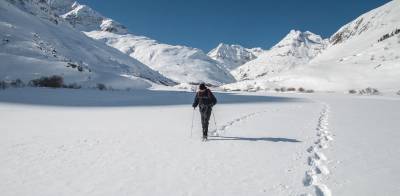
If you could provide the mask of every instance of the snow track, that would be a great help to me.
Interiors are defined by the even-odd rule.
[[[237,123],[245,121],[253,117],[262,113],[264,113],[268,111],[266,110],[262,111],[249,113],[234,119],[230,121],[219,127],[216,125],[217,128],[210,132],[212,134],[210,135],[218,136],[223,135],[228,128],[236,124]],[[211,119],[215,122],[216,124],[215,119]],[[214,116],[210,117],[213,118],[214,118]],[[213,113],[212,115],[214,115]]]
[[[307,151],[309,153],[308,160],[308,165],[311,167],[305,173],[305,177],[303,181],[304,186],[315,186],[315,191],[317,196],[330,196],[332,195],[331,191],[327,185],[323,181],[324,177],[330,174],[329,167],[328,169],[327,163],[328,159],[322,150],[329,148],[329,142],[333,140],[332,134],[329,130],[329,122],[328,122],[330,110],[330,106],[323,102],[323,108],[320,115],[316,129],[316,134],[317,138],[313,145],[308,148]]]

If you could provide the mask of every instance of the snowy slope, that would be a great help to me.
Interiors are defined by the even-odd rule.
[[[201,50],[184,46],[174,46],[160,43],[147,37],[128,34],[122,35],[104,31],[92,31],[85,34],[90,37],[103,41],[109,45],[116,48],[125,53],[139,60],[143,63],[158,71],[164,75],[180,83],[195,83],[204,82],[215,85],[220,85],[226,83],[234,82],[235,80],[231,74],[221,65],[209,57]]]
[[[66,82],[75,82],[87,86],[93,86],[99,83],[103,83],[114,88],[147,88],[151,86],[153,82],[163,84],[173,84],[172,81],[159,74],[138,61],[100,42],[91,39],[80,32],[74,29],[65,21],[61,18],[55,15],[50,7],[46,2],[36,0],[32,1],[0,1],[0,33],[1,37],[0,54],[1,58],[0,67],[0,78],[4,80],[20,78],[26,81],[35,78],[57,74],[63,76]]]
[[[325,84],[333,89],[338,89],[363,88],[370,86],[388,90],[395,90],[400,87],[400,30],[395,34],[396,29],[400,29],[400,1],[396,0],[388,3],[361,16],[343,27],[330,38],[331,45],[325,51],[310,62],[309,68],[294,72],[295,75],[301,74],[307,77],[315,77],[324,83],[304,82],[304,84],[314,88],[322,88],[321,84]],[[383,38],[385,34],[392,35],[382,41],[377,40]]]
[[[340,28],[335,34],[331,36],[329,46],[321,53],[304,66],[300,66],[295,69],[250,81],[245,81],[234,84],[227,85],[227,89],[247,89],[256,87],[263,89],[279,86],[288,87],[303,87],[316,90],[345,91],[352,89],[360,89],[368,87],[373,87],[385,91],[397,91],[400,87],[400,29],[400,1],[396,0],[388,3],[380,7],[366,13]]]
[[[226,69],[231,70],[232,70],[246,63],[247,62],[256,58],[264,51],[260,48],[255,48],[249,49],[242,47],[244,46],[236,45],[230,45],[222,43],[220,43],[217,47],[211,50],[207,55],[213,59],[221,63]]]
[[[319,54],[327,46],[327,40],[322,39],[319,35],[314,34],[308,31],[304,32],[295,30],[291,30],[281,41],[269,50],[262,53],[256,59],[252,60],[232,71],[233,75],[240,80],[254,79],[260,77],[272,74],[280,73],[280,72],[292,69],[299,65],[307,64],[310,60]]]
[[[58,16],[60,16],[66,20],[75,28],[81,31],[89,31],[100,28],[102,31],[106,31],[116,33],[125,34],[128,32],[126,27],[119,23],[111,19],[105,17],[99,13],[88,6],[79,4],[77,1],[71,0],[53,0],[48,3]]]
[[[209,57],[202,51],[198,49],[182,46],[175,46],[161,43],[146,37],[129,34],[124,26],[110,19],[103,16],[86,5],[81,5],[70,0],[68,4],[60,3],[53,3],[53,9],[60,10],[59,15],[67,20],[76,28],[92,38],[100,40],[140,61],[155,70],[179,83],[195,83],[204,82],[216,85],[233,82],[235,81],[234,77],[220,64]]]

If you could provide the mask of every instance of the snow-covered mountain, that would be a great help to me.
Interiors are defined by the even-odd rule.
[[[308,66],[301,69],[296,70],[281,77],[280,83],[284,85],[296,84],[305,86],[315,89],[341,90],[356,89],[370,87],[374,87],[383,90],[393,90],[400,89],[400,29],[400,1],[395,0],[362,15],[344,26],[331,36],[329,46],[326,50],[311,61]]]
[[[169,78],[180,83],[195,83],[204,82],[216,85],[233,82],[235,81],[234,77],[219,63],[209,57],[201,50],[184,46],[176,46],[160,43],[155,40],[142,36],[137,36],[129,33],[124,26],[110,19],[103,16],[89,7],[70,0],[62,3],[57,3],[61,0],[53,0],[52,7],[54,10],[58,10],[58,14],[63,18],[71,23],[74,27],[83,32],[90,37],[100,40],[113,47],[125,53],[147,65],[153,69],[158,71]]]
[[[124,34],[124,35],[103,31],[92,31],[90,32],[85,32],[88,36],[102,41],[139,60],[143,63],[158,71],[169,78],[170,78],[179,83],[195,83],[204,82],[215,85],[220,85],[226,83],[230,83],[235,81],[234,77],[220,64],[209,57],[201,50],[184,46],[174,46],[160,43],[155,40],[142,36],[137,36],[130,34]]]
[[[176,46],[160,43],[147,37],[130,34],[124,25],[102,15],[89,7],[70,0],[2,0],[0,6],[0,57],[0,80],[20,78],[25,80],[53,74],[63,75],[67,82],[75,82],[90,86],[100,82],[116,87],[128,88],[150,87],[152,83],[167,84],[174,84],[173,80],[182,83],[192,83],[205,82],[216,85],[230,83],[223,87],[229,89],[264,89],[278,87],[303,87],[318,90],[343,90],[363,88],[370,86],[382,89],[395,90],[400,87],[400,1],[395,0],[364,14],[341,28],[328,39],[323,39],[319,36],[307,31],[303,32],[293,30],[271,49],[265,51],[259,48],[247,49],[237,45],[221,44],[207,55],[201,50],[183,46]],[[237,83],[232,83],[236,80],[241,80]]]
[[[71,24],[75,28],[81,31],[90,31],[94,29],[100,29],[100,30],[114,33],[125,34],[128,32],[127,28],[121,24],[111,19],[105,17],[99,13],[88,6],[79,4],[76,0],[48,0],[52,10],[59,16],[63,18]]]
[[[53,11],[50,5],[55,2],[66,3],[62,1],[25,0],[17,1],[9,0],[0,0],[0,34],[1,38],[0,47],[0,79],[4,80],[20,78],[26,81],[43,76],[56,75],[62,75],[67,83],[75,82],[85,86],[93,86],[98,83],[102,83],[115,88],[149,88],[153,83],[166,84],[173,84],[173,82],[140,62],[101,42],[89,38],[82,33],[71,27],[71,25],[62,18],[58,17]]]
[[[276,87],[302,87],[315,90],[344,91],[352,89],[362,89],[368,87],[373,87],[385,91],[398,91],[400,85],[400,1],[395,0],[364,14],[342,27],[330,37],[328,46],[318,55],[309,62],[295,68],[274,74],[252,80],[226,85],[225,88],[230,89],[270,89]],[[254,78],[254,74],[250,77],[240,73],[260,73],[256,65],[252,66],[248,66],[249,63],[239,68],[237,72],[241,78]],[[254,62],[261,60],[262,55],[257,59]]]
[[[231,70],[232,70],[258,57],[264,50],[260,48],[255,48],[249,49],[239,45],[232,45],[221,43],[217,46],[217,47],[211,50],[208,54],[208,56],[217,61],[221,63],[226,69]]]
[[[303,65],[308,63],[313,58],[326,48],[328,41],[321,38],[321,36],[314,34],[308,31],[304,32],[295,30],[291,30],[280,42],[267,51],[262,52],[256,59],[252,60],[232,71],[233,75],[239,80],[255,79],[264,76],[278,73],[295,68],[298,65]]]

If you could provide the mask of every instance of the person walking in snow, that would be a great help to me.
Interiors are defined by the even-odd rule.
[[[208,132],[208,127],[211,114],[213,105],[214,106],[215,104],[216,106],[217,100],[213,94],[210,89],[209,90],[203,82],[199,86],[199,90],[196,94],[194,101],[192,105],[194,109],[198,106],[199,106],[199,110],[201,115],[201,119],[203,135],[203,140],[207,140]]]

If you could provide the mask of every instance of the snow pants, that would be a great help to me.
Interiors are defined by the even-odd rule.
[[[208,133],[208,130],[209,122],[212,110],[212,106],[208,105],[201,105],[200,104],[199,109],[201,116],[201,120],[203,132],[203,136],[206,137],[207,137]]]

